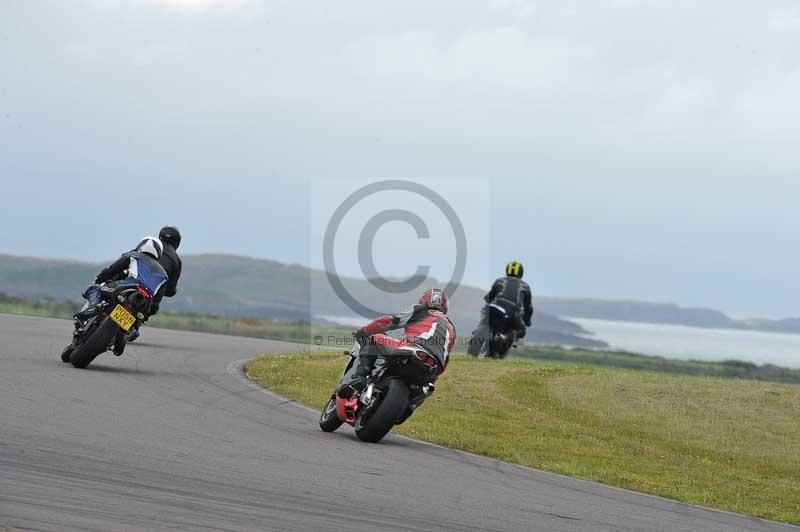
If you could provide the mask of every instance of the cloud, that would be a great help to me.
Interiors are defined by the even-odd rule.
[[[769,24],[770,26],[779,30],[800,30],[800,13],[798,12],[791,13],[787,12],[775,12],[769,16]]]
[[[798,289],[761,283],[775,268],[798,263],[798,248],[789,245],[800,216],[792,201],[800,194],[800,152],[795,149],[800,111],[800,15],[794,0],[776,0],[771,11],[758,2],[622,0],[604,2],[496,0],[374,2],[363,0],[327,3],[304,0],[83,0],[80,6],[54,1],[46,19],[35,2],[12,2],[0,45],[0,63],[9,82],[0,87],[0,99],[12,116],[0,121],[1,173],[49,177],[55,186],[69,174],[71,182],[95,191],[110,175],[136,179],[151,175],[196,183],[199,190],[216,180],[235,188],[236,175],[254,179],[252,196],[277,197],[267,179],[316,175],[390,175],[497,176],[520,202],[512,212],[533,212],[531,222],[500,227],[511,252],[516,241],[534,242],[533,252],[579,296],[619,274],[618,294],[629,278],[649,286],[664,268],[693,264],[710,242],[750,249],[772,244],[775,254],[725,255],[723,262],[743,273],[734,288],[712,275],[722,301],[736,304],[737,286],[754,286],[752,300],[767,300]],[[682,255],[666,244],[664,254],[630,268],[597,268],[596,276],[562,274],[573,264],[582,269],[587,248],[597,253],[596,264],[614,264],[645,235],[650,242],[667,243],[674,226],[673,240],[687,242]],[[707,285],[674,283],[676,299],[699,303]],[[724,229],[705,238],[697,228],[709,227],[709,218]]]
[[[212,9],[230,10],[240,8],[248,4],[253,2],[253,0],[90,0],[93,5],[101,7],[120,7],[126,5],[154,6],[176,10],[194,12],[200,12]]]

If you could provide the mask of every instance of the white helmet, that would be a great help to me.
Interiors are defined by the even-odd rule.
[[[163,244],[157,237],[148,236],[143,238],[136,247],[137,252],[148,254],[158,260],[162,254],[163,248]]]

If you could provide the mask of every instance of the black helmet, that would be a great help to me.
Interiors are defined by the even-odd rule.
[[[176,249],[178,248],[181,242],[181,236],[180,232],[177,227],[171,226],[164,226],[159,233],[159,238],[163,243],[172,245]]]
[[[520,262],[514,261],[508,263],[506,267],[506,275],[510,277],[522,278],[524,271],[523,265]]]

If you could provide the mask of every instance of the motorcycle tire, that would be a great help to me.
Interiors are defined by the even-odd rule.
[[[332,395],[322,412],[319,421],[319,425],[322,430],[326,432],[332,432],[338,429],[342,425],[343,421],[338,417],[336,409],[336,396]]]
[[[355,421],[355,434],[362,442],[377,443],[388,433],[407,409],[409,394],[408,386],[403,382],[397,379],[391,379],[387,381],[381,402],[376,406],[374,411],[369,411],[358,414]]]
[[[467,352],[470,355],[478,357],[483,349],[485,349],[488,340],[487,336],[491,334],[487,326],[479,325],[473,333],[469,341]]]
[[[66,363],[70,362],[71,355],[74,349],[72,345],[72,343],[64,348],[61,354],[61,360]]]
[[[497,348],[498,346],[497,333],[490,333],[490,336],[487,338],[486,343],[485,358],[490,358],[494,359],[497,358]]]
[[[108,318],[101,318],[104,320],[91,334],[86,340],[77,346],[70,357],[70,361],[74,367],[83,369],[87,367],[97,356],[106,351],[115,337],[119,329],[118,325]]]

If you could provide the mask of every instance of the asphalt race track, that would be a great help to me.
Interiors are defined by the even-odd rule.
[[[771,531],[800,529],[723,512],[719,512],[506,464],[394,436],[375,446],[357,442],[348,426],[330,435],[318,430],[316,414],[249,385],[240,373],[240,360],[262,353],[292,350],[293,344],[251,339],[149,329],[119,358],[103,354],[85,371],[59,361],[60,350],[70,335],[70,321],[0,315],[0,530],[95,531],[141,531],[164,530],[217,531],[481,530],[568,531]]]

